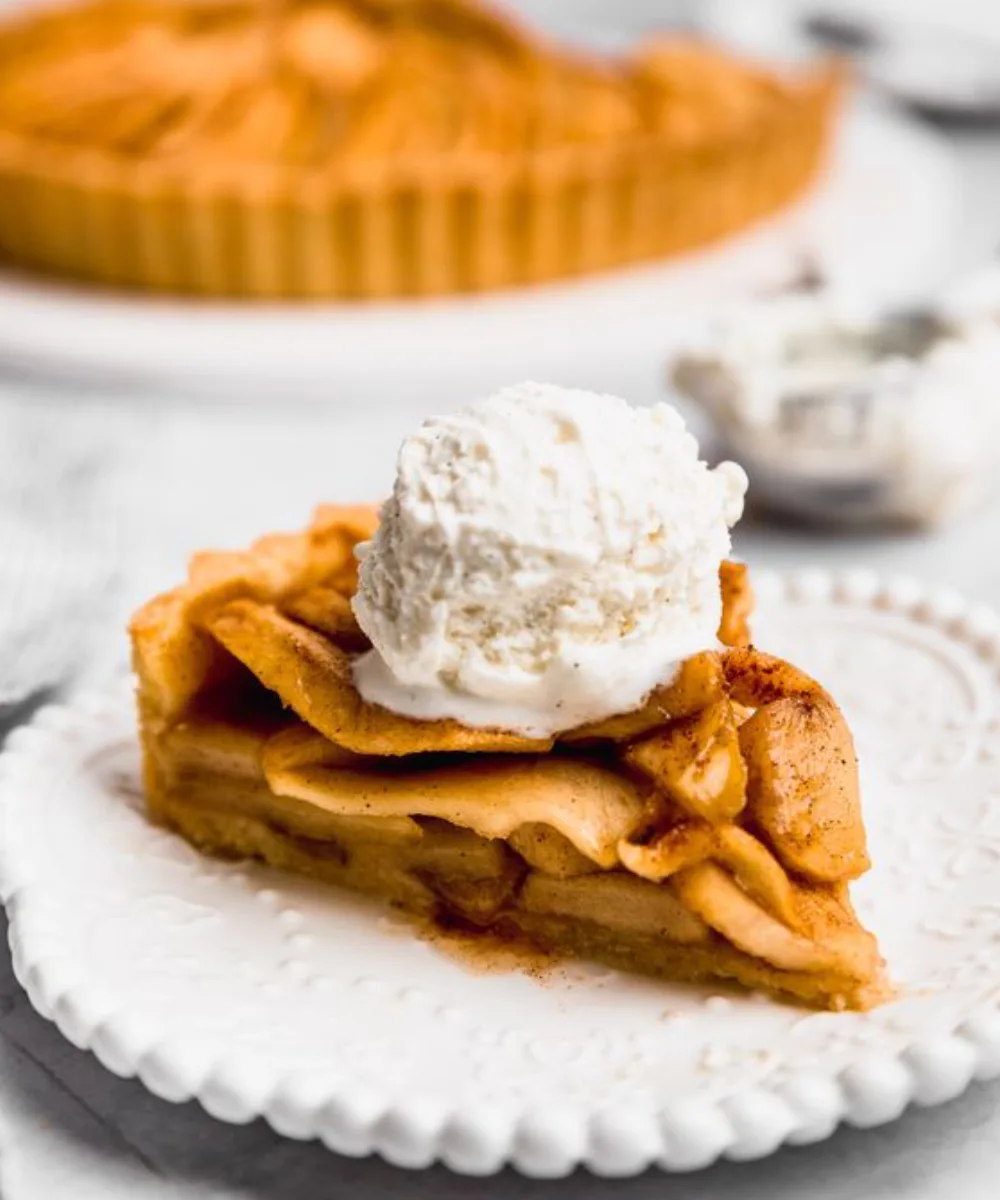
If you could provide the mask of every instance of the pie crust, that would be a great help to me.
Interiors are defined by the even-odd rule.
[[[15,15],[0,25],[0,252],[15,264],[107,285],[217,297],[276,298],[383,298],[477,291],[582,274],[677,253],[738,231],[799,195],[814,177],[835,117],[842,75],[835,65],[788,77],[764,71],[705,46],[678,39],[651,38],[625,59],[588,58],[553,47],[472,0],[290,0],[265,6],[245,0],[86,0],[69,8]]]

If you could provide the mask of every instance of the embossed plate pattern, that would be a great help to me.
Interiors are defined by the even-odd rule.
[[[379,907],[256,867],[210,861],[142,818],[131,702],[126,688],[47,710],[12,739],[0,762],[0,889],[9,914],[15,969],[37,1009],[117,1074],[138,1076],[156,1094],[178,1102],[195,1096],[212,1115],[238,1123],[262,1115],[284,1135],[318,1138],[345,1154],[379,1153],[397,1164],[420,1167],[438,1158],[459,1172],[488,1173],[509,1162],[532,1176],[560,1176],[582,1163],[602,1175],[630,1175],[654,1165],[674,1171],[766,1155],[783,1143],[819,1141],[843,1119],[864,1127],[895,1119],[908,1103],[938,1104],[1000,1068],[1000,617],[949,592],[867,575],[805,572],[787,578],[759,577],[758,642],[818,675],[842,702],[856,730],[875,868],[855,889],[860,916],[878,932],[901,997],[869,1014],[818,1014],[766,1000],[648,982],[586,965],[568,965],[541,982],[522,974],[473,974]]]

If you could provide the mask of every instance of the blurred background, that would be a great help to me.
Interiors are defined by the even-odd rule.
[[[425,416],[527,376],[618,393],[639,404],[669,398],[682,405],[710,454],[733,453],[750,466],[754,504],[736,546],[754,565],[830,565],[918,573],[1000,602],[1000,568],[991,556],[1000,517],[990,486],[996,471],[1000,376],[994,373],[1000,230],[1000,12],[974,0],[508,0],[524,31],[500,32],[470,4],[344,0],[180,3],[176,22],[163,6],[77,5],[76,24],[57,5],[44,20],[14,0],[0,0],[6,24],[0,43],[0,697],[8,706],[124,661],[123,622],[136,601],[177,579],[192,548],[243,542],[265,530],[301,524],[314,502],[376,498],[388,489],[398,438]],[[454,246],[414,223],[385,239],[366,207],[389,171],[406,171],[422,136],[449,170],[475,171],[476,238],[491,232],[489,172],[535,170],[476,278],[447,273]],[[340,150],[358,126],[366,136],[358,216],[309,250],[309,294],[285,299],[269,253],[302,214],[324,217],[315,196],[358,165]],[[197,209],[216,177],[250,172],[266,202],[275,162],[282,170],[280,227],[250,199]],[[345,100],[372,56],[371,11],[379,34],[379,85],[390,99],[370,111]],[[220,275],[187,280],[182,264],[225,251],[246,295]],[[411,223],[430,184],[414,167],[405,185]],[[506,98],[532,113],[531,131],[497,118]],[[377,264],[344,287],[335,258]],[[644,199],[618,169],[643,180],[644,158],[660,164]],[[564,172],[592,207],[551,197]],[[342,131],[300,153],[299,131],[334,127]],[[522,234],[531,242],[519,275],[506,261]],[[478,57],[500,67],[480,79]],[[201,224],[175,216],[188,203]],[[425,46],[427,28],[448,47]]]

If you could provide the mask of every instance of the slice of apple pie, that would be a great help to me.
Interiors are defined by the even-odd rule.
[[[542,736],[406,716],[361,697],[352,664],[371,646],[351,609],[358,578],[354,546],[375,532],[374,509],[324,507],[303,533],[265,537],[245,553],[205,553],[193,559],[187,584],[148,603],[133,619],[132,633],[149,812],[208,853],[252,858],[379,897],[434,920],[524,938],[543,948],[677,981],[733,981],[828,1009],[866,1008],[886,998],[888,989],[875,939],[857,922],[847,888],[868,866],[852,737],[832,697],[801,671],[748,645],[747,618],[752,600],[744,567],[723,563],[721,647],[692,655],[637,708]]]

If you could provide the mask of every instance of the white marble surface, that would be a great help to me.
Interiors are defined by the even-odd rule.
[[[475,1183],[436,1169],[413,1176],[376,1161],[339,1159],[317,1145],[287,1142],[260,1125],[238,1128],[218,1123],[193,1106],[176,1107],[151,1097],[138,1083],[116,1080],[89,1056],[72,1048],[26,1004],[3,952],[0,956],[0,1196],[5,1200],[135,1200],[187,1197],[197,1200],[323,1200],[327,1197],[531,1197],[556,1193],[581,1197],[672,1195],[680,1200],[758,1200],[856,1200],[933,1200],[947,1194],[959,1200],[984,1200],[996,1196],[1000,1164],[1000,1087],[978,1087],[943,1109],[911,1112],[895,1125],[872,1131],[843,1130],[823,1146],[786,1150],[761,1163],[720,1165],[698,1175],[666,1179],[654,1173],[628,1182],[604,1182],[580,1173],[564,1184],[530,1183],[510,1174]],[[289,414],[279,433],[265,417],[251,418],[236,438],[224,413],[202,412],[206,437],[191,444],[186,417],[82,396],[56,397],[12,380],[0,380],[1,433],[8,452],[21,437],[20,451],[43,471],[39,442],[53,423],[99,449],[109,494],[132,498],[103,510],[128,569],[101,603],[104,629],[112,630],[136,597],[175,576],[197,523],[215,540],[249,536],[263,528],[298,521],[313,498],[344,499],[372,494],[386,483],[393,444],[408,421],[404,414],[385,414],[375,423],[363,414],[331,429],[307,414]],[[748,523],[736,547],[752,562],[770,565],[864,565],[931,578],[1000,606],[1000,501],[937,535],[842,537]],[[956,267],[973,265],[1000,247],[1000,133],[955,135],[966,200]],[[181,499],[195,490],[210,494],[221,454],[235,483],[211,512],[191,513]],[[108,646],[94,655],[99,666],[124,649],[120,637],[109,633]],[[270,487],[260,484],[260,464],[278,461],[285,469],[271,471]],[[54,494],[73,504],[71,488],[53,478]],[[348,444],[353,452],[345,458],[336,447]]]

